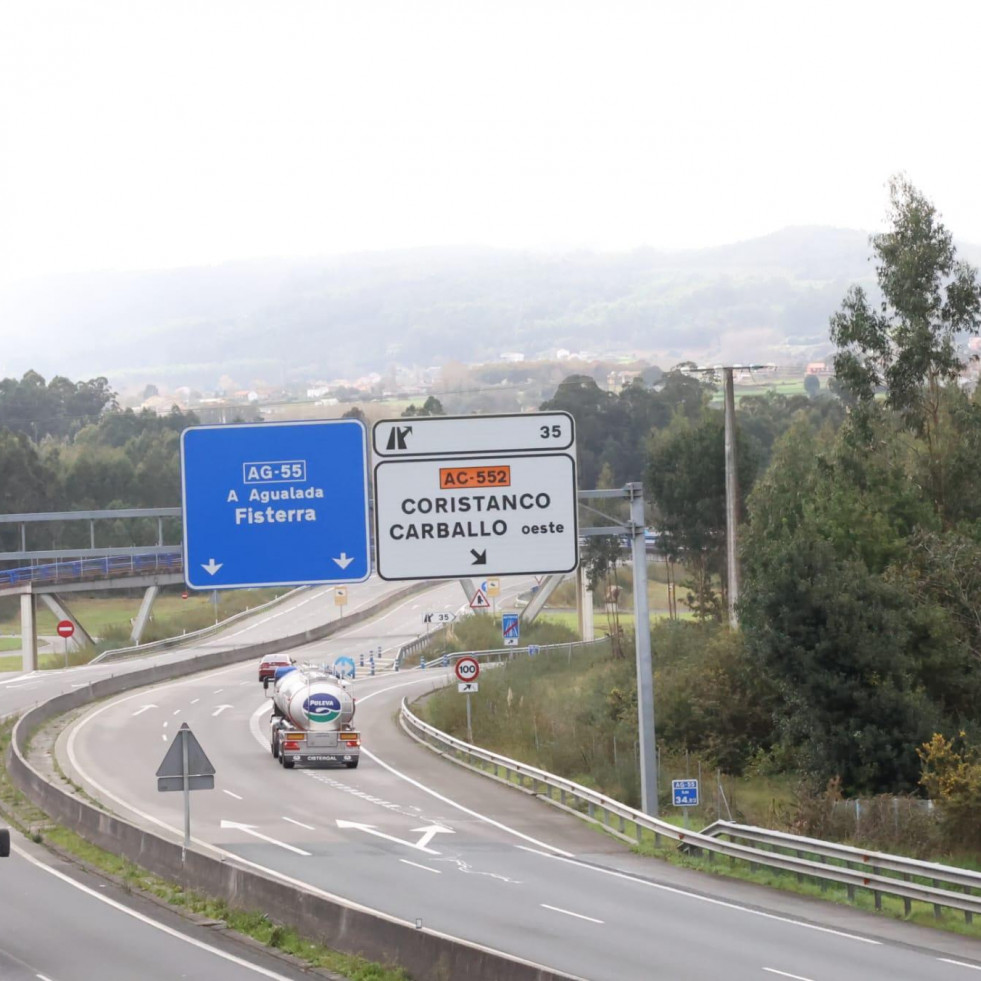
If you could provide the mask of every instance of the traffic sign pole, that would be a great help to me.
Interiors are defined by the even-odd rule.
[[[467,729],[468,743],[472,745],[473,743],[473,739],[471,713],[471,696],[469,690],[466,694],[466,713]]]

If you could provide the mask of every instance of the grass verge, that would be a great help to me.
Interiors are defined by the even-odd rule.
[[[265,914],[230,907],[226,902],[195,892],[148,872],[126,859],[93,845],[73,831],[52,821],[11,784],[5,765],[15,719],[9,719],[0,724],[0,811],[7,822],[31,838],[88,869],[115,881],[128,891],[138,892],[177,911],[223,923],[230,929],[268,947],[294,957],[308,968],[323,969],[349,981],[409,981],[409,976],[400,968],[381,965],[359,957],[344,954],[303,938],[290,926],[274,922]]]

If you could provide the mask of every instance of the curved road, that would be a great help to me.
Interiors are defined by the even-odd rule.
[[[255,678],[255,665],[245,663],[119,698],[91,710],[58,745],[64,768],[93,794],[129,818],[181,835],[182,812],[176,795],[156,793],[153,775],[174,730],[186,720],[217,768],[216,791],[192,796],[192,834],[200,847],[216,849],[320,891],[592,981],[664,978],[673,981],[749,981],[781,977],[817,981],[968,981],[981,971],[976,942],[893,923],[849,910],[674,869],[640,857],[556,809],[443,761],[406,738],[393,723],[399,699],[447,682],[449,672],[431,669],[357,680],[358,720],[366,748],[358,770],[284,770],[272,760],[263,728],[270,706]],[[403,609],[325,642],[332,654],[355,653],[378,636],[401,636],[415,629],[417,611]],[[447,584],[447,600],[460,599],[459,586]],[[316,661],[323,648],[299,653]]]
[[[97,977],[102,981],[171,981],[175,978],[227,981],[262,978],[297,980],[310,975],[271,953],[209,925],[199,925],[162,906],[140,898],[96,876],[89,875],[14,833],[14,854],[0,861],[0,979],[9,980],[71,981],[82,977]],[[185,659],[220,648],[257,643],[317,626],[342,615],[334,603],[333,586],[302,591],[245,621],[239,622],[192,646],[151,656],[60,671],[45,671],[16,676],[0,676],[0,718],[47,698],[97,679],[142,668],[147,664]],[[348,587],[347,615],[404,586],[374,579]],[[402,637],[390,632],[374,639],[387,655],[417,633],[417,628]],[[418,596],[405,601],[405,609],[426,608],[434,601]],[[455,595],[447,591],[444,610],[459,605],[462,593],[457,585]]]

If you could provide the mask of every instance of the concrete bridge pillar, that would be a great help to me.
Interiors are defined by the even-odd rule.
[[[93,644],[93,639],[70,610],[62,597],[58,595],[49,593],[39,593],[41,600],[54,614],[60,620],[69,620],[75,625],[75,632],[68,641],[68,647],[72,650],[78,650],[84,646]]]
[[[133,623],[131,635],[131,640],[134,645],[138,645],[146,625],[149,620],[153,605],[156,598],[159,593],[159,586],[153,585],[146,589],[138,614]]]
[[[25,590],[20,596],[20,618],[22,645],[22,668],[25,672],[37,670],[37,641],[36,618],[36,602],[33,593]]]

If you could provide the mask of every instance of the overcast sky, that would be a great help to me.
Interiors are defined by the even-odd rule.
[[[258,256],[299,256],[409,246],[457,244],[559,248],[693,247],[745,239],[795,223],[881,228],[889,174],[902,170],[932,199],[959,240],[981,241],[976,145],[981,4],[940,2],[674,0],[32,0],[0,3],[0,281],[59,270],[168,267]]]

